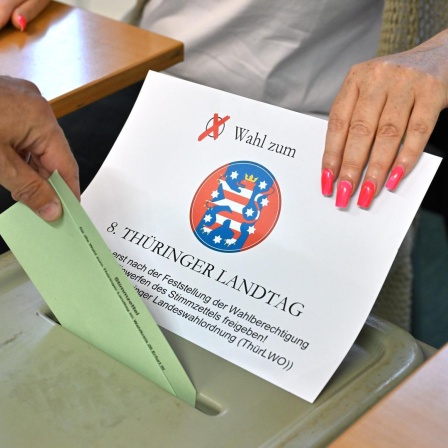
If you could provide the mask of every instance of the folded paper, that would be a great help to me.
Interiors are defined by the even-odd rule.
[[[56,223],[46,223],[23,204],[17,203],[0,215],[0,232],[18,260],[33,282],[62,326],[193,406],[196,399],[196,391],[167,341],[142,301],[81,206],[57,172],[49,180],[63,202],[63,217]]]

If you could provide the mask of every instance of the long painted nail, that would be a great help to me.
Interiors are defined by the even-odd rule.
[[[391,173],[386,184],[386,188],[392,191],[396,189],[404,174],[404,169],[400,166],[396,166]]]
[[[372,181],[368,180],[363,183],[358,199],[357,205],[360,207],[365,208],[369,208],[373,199],[376,187],[374,183]]]
[[[25,30],[27,23],[27,22],[26,18],[22,15],[18,15],[17,20],[17,24],[18,22],[21,31],[23,32]]]
[[[333,192],[333,184],[334,176],[333,172],[329,169],[325,169],[322,171],[321,178],[321,183],[322,195],[327,196],[331,196]]]
[[[336,202],[336,206],[342,208],[346,208],[350,199],[352,190],[352,184],[348,181],[340,181],[338,185],[337,191]]]

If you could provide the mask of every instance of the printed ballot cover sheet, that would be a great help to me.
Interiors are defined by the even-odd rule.
[[[369,210],[358,209],[355,199],[345,211],[335,207],[333,198],[322,197],[320,190],[320,174],[326,127],[325,121],[150,71],[128,121],[99,172],[81,198],[83,206],[159,325],[241,367],[310,402],[314,401],[350,349],[370,312],[400,245],[439,164],[439,158],[424,154],[413,173],[402,181],[396,192],[382,191]]]

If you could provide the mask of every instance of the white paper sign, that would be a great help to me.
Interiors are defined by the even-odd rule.
[[[320,190],[320,173],[326,126],[324,121],[156,73],[150,72],[132,113],[102,168],[82,197],[82,203],[158,323],[173,332],[310,402],[314,401],[353,344],[372,307],[400,245],[439,164],[439,159],[425,154],[411,175],[404,179],[396,192],[383,191],[368,211],[357,207],[354,200],[347,210],[336,209],[333,199],[322,197]]]

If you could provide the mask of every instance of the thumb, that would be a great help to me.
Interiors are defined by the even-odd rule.
[[[8,160],[0,160],[1,165],[5,168],[1,170],[0,179],[0,183],[11,192],[13,198],[17,201],[19,201],[26,205],[44,220],[49,222],[58,220],[62,213],[62,206],[60,200],[48,181],[41,176],[23,161],[23,160],[14,150],[3,152],[1,159],[10,159]]]

